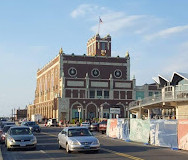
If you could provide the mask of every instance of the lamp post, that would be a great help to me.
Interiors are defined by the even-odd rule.
[[[100,113],[100,108],[98,108],[98,118],[100,118],[100,114],[99,111]]]
[[[79,118],[79,124],[80,122],[80,118],[81,106],[78,106]]]
[[[103,106],[101,104],[101,117],[99,118],[103,119]]]

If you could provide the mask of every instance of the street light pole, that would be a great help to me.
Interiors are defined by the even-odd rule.
[[[78,106],[79,118],[79,124],[80,122],[80,118],[81,106]]]
[[[98,118],[100,118],[100,114],[99,111],[100,113],[100,108],[98,108]]]

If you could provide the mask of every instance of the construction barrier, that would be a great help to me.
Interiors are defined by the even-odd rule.
[[[174,149],[179,149],[188,150],[188,120],[165,120],[161,119],[155,120],[130,119],[108,119],[107,124],[107,128],[106,133],[109,137],[121,139],[127,141],[132,140],[130,141],[141,142],[146,144],[150,143],[152,145],[164,147],[168,147]]]
[[[129,120],[125,119],[118,119],[117,122],[117,133],[116,131],[117,134],[116,136],[118,139],[127,140],[125,141],[129,140]]]
[[[178,120],[178,147],[179,149],[188,150],[188,120]]]
[[[142,142],[148,144],[149,140],[150,125],[150,121],[149,120],[135,119],[130,119],[130,139],[131,141]]]
[[[150,144],[157,146],[168,147],[169,147],[173,149],[178,148],[177,135],[177,120],[151,120],[150,123]]]
[[[109,136],[110,127],[111,121],[111,119],[108,119],[107,122],[106,135]]]
[[[117,138],[117,119],[110,119],[110,125],[109,129],[108,133],[109,131],[108,136],[113,138]]]

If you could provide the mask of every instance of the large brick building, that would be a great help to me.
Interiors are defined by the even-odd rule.
[[[78,118],[78,107],[81,107],[81,118],[84,120],[90,118],[109,118],[109,115],[113,117],[116,115],[110,114],[110,108],[120,108],[120,117],[128,117],[128,107],[130,102],[133,101],[133,89],[135,84],[130,79],[130,59],[128,51],[125,57],[111,57],[111,36],[107,35],[106,37],[102,38],[97,34],[88,41],[87,46],[87,55],[73,55],[75,54],[67,55],[61,49],[58,55],[42,68],[37,71],[37,81],[34,104],[28,106],[28,119],[30,119],[32,114],[41,114],[45,118],[56,118],[59,120],[70,120]]]

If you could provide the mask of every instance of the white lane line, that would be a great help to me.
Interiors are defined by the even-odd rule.
[[[46,152],[43,150],[41,150],[39,151],[45,154]]]

